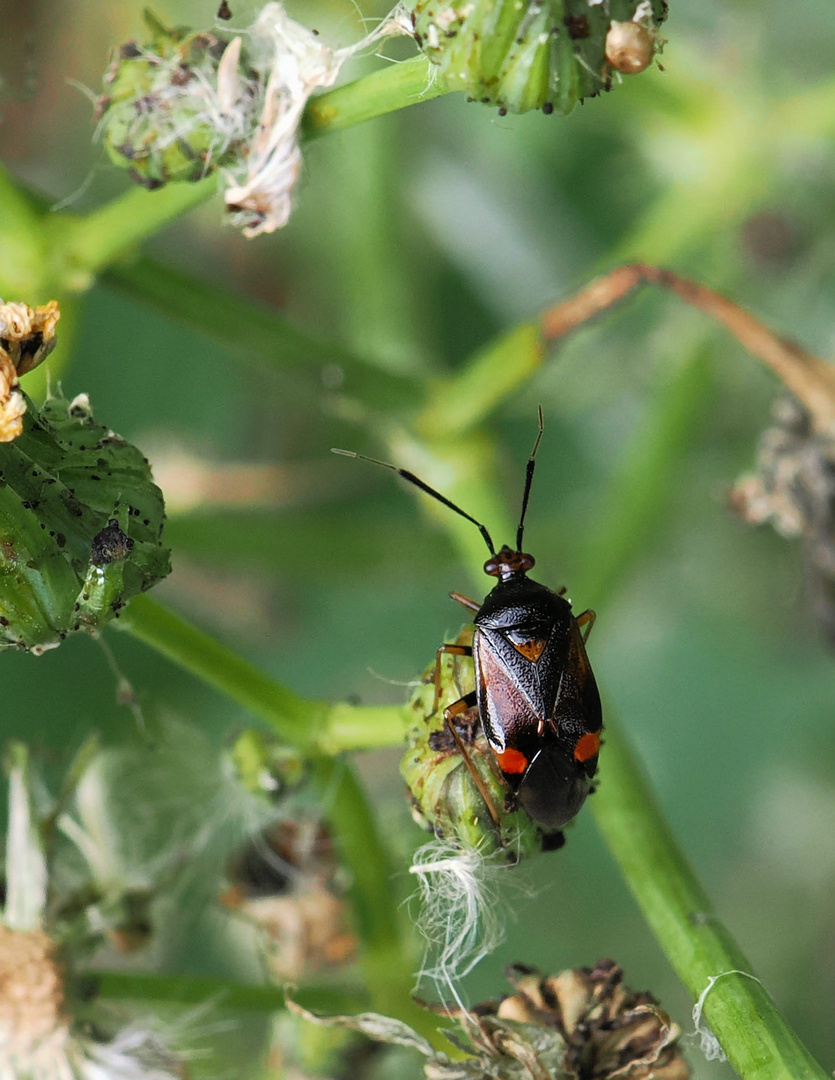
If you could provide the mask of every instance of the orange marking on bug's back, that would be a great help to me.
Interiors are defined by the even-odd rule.
[[[528,760],[522,752],[512,748],[510,748],[496,755],[503,772],[511,774],[519,774],[524,773],[528,765]]]
[[[578,741],[574,749],[574,756],[577,761],[584,762],[597,755],[599,751],[600,743],[600,737],[598,733],[585,733]]]
[[[542,654],[547,643],[547,639],[531,639],[523,644],[519,644],[513,643],[515,650],[532,663],[536,662]]]

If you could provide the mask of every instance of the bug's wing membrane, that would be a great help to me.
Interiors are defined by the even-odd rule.
[[[487,738],[496,752],[502,753],[507,745],[518,746],[541,737],[543,726],[553,714],[560,686],[560,671],[565,668],[567,642],[559,641],[558,627],[552,626],[541,647],[520,648],[513,645],[499,629],[478,628],[474,640],[475,669],[479,673],[477,690],[479,709]]]
[[[590,789],[590,780],[558,740],[553,739],[543,744],[532,761],[518,790],[519,801],[533,820],[543,827],[550,830],[559,829],[577,815]]]
[[[567,661],[563,668],[558,690],[550,715],[553,719],[553,726],[559,739],[574,750],[586,773],[590,778],[595,774],[597,763],[596,743],[591,744],[595,749],[594,753],[584,753],[580,743],[584,737],[597,736],[602,728],[602,713],[599,694],[578,625],[574,620],[570,629]]]
[[[506,645],[500,634],[493,631],[477,630],[473,645],[477,685],[476,689],[479,712],[487,739],[495,752],[501,755],[514,740],[513,736],[517,728],[537,724],[536,715],[527,696],[522,690],[519,679],[513,677],[513,668],[508,668],[508,658],[501,655],[496,646],[496,640]],[[518,657],[520,662],[530,665],[523,658]],[[487,638],[486,648],[483,638]]]

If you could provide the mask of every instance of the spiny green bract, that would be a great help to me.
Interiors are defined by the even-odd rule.
[[[39,410],[28,400],[23,433],[13,442],[0,446],[0,648],[16,646],[38,653],[55,646],[72,631],[99,631],[132,596],[151,587],[170,572],[169,551],[160,544],[165,515],[162,493],[152,480],[150,466],[139,450],[95,421],[85,394],[71,401],[53,396]]]
[[[435,664],[427,669],[409,704],[412,721],[407,734],[408,748],[399,768],[411,795],[413,815],[420,824],[440,837],[478,851],[486,856],[503,850],[511,861],[550,847],[547,837],[520,807],[514,806],[483,731],[475,707],[454,719],[457,734],[466,749],[470,764],[477,772],[484,790],[498,819],[494,819],[456,740],[444,718],[444,708],[474,688],[472,658],[445,656],[441,661],[439,708],[433,712],[435,693]],[[458,636],[458,644],[472,644],[472,627],[467,627]]]
[[[168,28],[151,13],[145,12],[150,37],[141,47],[132,42],[120,47],[104,78],[105,93],[98,101],[99,130],[112,163],[130,169],[135,180],[152,189],[171,181],[198,181],[240,156],[246,131],[240,102],[254,95],[254,84],[238,75],[237,68],[229,74],[234,91],[225,111],[216,91],[221,60],[229,43],[211,33]]]
[[[582,100],[612,88],[613,66],[606,58],[606,37],[613,23],[637,21],[650,36],[666,16],[666,0],[448,0],[418,0],[412,12],[416,41],[437,69],[437,76],[449,89],[466,91],[472,99],[518,114],[535,108],[566,115]]]

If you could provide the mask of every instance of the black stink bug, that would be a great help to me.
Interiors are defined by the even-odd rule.
[[[438,657],[445,653],[473,657],[476,689],[445,708],[444,717],[466,761],[467,751],[452,720],[476,704],[482,727],[511,795],[544,831],[558,830],[577,814],[589,792],[597,766],[602,720],[599,694],[584,645],[596,617],[590,609],[575,617],[563,587],[556,592],[526,576],[536,560],[522,549],[524,522],[543,425],[541,409],[538,434],[528,462],[515,550],[506,545],[497,550],[485,526],[407,470],[348,451],[334,450],[390,469],[477,526],[491,553],[483,571],[499,580],[480,605],[455,592],[450,596],[474,613],[473,645],[445,644],[438,649]],[[499,818],[475,770],[470,769],[495,821]],[[437,702],[439,663],[436,669],[436,709]]]

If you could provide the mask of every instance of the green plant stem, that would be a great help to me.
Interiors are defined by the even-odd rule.
[[[138,638],[205,682],[234,700],[270,725],[281,738],[303,752],[331,755],[350,750],[402,745],[405,722],[401,710],[394,706],[363,707],[303,699],[213,638],[146,595],[140,595],[132,600],[120,623]]]
[[[55,275],[67,291],[84,291],[89,287],[94,276],[135,245],[146,239],[180,216],[209,199],[217,190],[217,177],[211,177],[194,184],[169,184],[157,191],[134,187],[97,210],[81,218],[71,219],[64,217],[51,220],[51,228],[55,231],[60,257],[56,263]],[[50,219],[44,226],[49,235]]]
[[[276,371],[299,366],[314,366],[320,371],[330,364],[339,367],[343,380],[338,390],[359,398],[369,404],[394,408],[410,406],[420,389],[413,380],[380,369],[370,357],[354,353],[336,343],[315,337],[294,327],[275,312],[240,296],[145,257],[127,262],[116,263],[105,272],[104,281],[129,296],[193,328],[247,356],[252,355]]]
[[[271,1012],[284,1007],[285,989],[276,986],[243,984],[223,977],[124,972],[90,972],[79,975],[75,980],[77,991],[86,999],[97,997],[113,1000],[171,1002],[183,1005],[201,1004],[212,998],[225,1009],[258,1012]],[[299,1002],[310,1008],[325,1012],[354,1011],[367,1005],[367,998],[352,990],[333,987],[308,987],[299,989],[297,996]]]
[[[611,596],[631,565],[649,550],[662,529],[678,467],[711,398],[712,366],[704,347],[698,345],[657,390],[643,425],[620,460],[608,492],[580,549],[578,565],[572,581],[572,590],[584,605],[595,606]]]
[[[489,416],[512,392],[524,384],[541,365],[545,349],[540,325],[536,321],[522,324],[504,333],[471,356],[453,378],[435,381],[426,406],[416,421],[416,429],[428,439],[440,430],[449,439],[466,433]]]
[[[333,755],[341,752],[403,746],[405,735],[406,721],[404,710],[397,706],[355,706],[340,701],[328,706],[325,722],[317,741],[318,748],[325,754]]]
[[[753,974],[751,965],[718,919],[665,822],[643,770],[620,733],[616,723],[608,719],[600,788],[591,803],[598,825],[633,894],[675,970],[695,1000],[704,992],[711,978],[734,970]],[[704,1014],[735,1070],[746,1080],[821,1080],[827,1076],[783,1019],[761,983],[743,975],[727,974],[717,980],[704,1001]]]
[[[434,98],[450,91],[439,79],[434,79],[428,62],[422,55],[386,67],[360,79],[310,99],[303,117],[302,130],[305,139],[312,139],[331,132],[345,129],[366,121]]]
[[[315,744],[317,735],[322,728],[327,706],[323,703],[306,701],[267,676],[231,650],[146,595],[135,597],[122,617],[122,623],[137,637],[179,665],[228,696],[268,723],[283,739],[302,750],[310,750]]]

